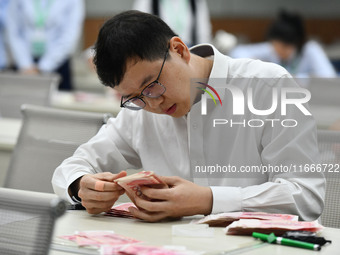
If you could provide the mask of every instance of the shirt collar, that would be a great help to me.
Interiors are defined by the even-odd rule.
[[[231,58],[219,52],[213,45],[209,44],[200,44],[190,48],[191,53],[192,53],[205,58],[212,57],[213,59],[213,66],[209,76],[208,83],[210,86],[215,87],[221,98],[222,100],[224,97],[224,93],[225,93],[224,89],[221,89],[221,84],[227,84],[229,65],[230,61],[229,61]],[[219,84],[219,86],[216,85]]]
[[[200,44],[190,48],[191,53],[192,53],[205,58],[210,57],[214,58],[213,59],[213,65],[209,78],[226,78],[228,75],[228,59],[230,59],[230,57],[224,55],[217,50],[213,45],[209,44]]]

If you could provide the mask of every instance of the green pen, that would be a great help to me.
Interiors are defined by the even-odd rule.
[[[308,249],[313,250],[317,250],[317,251],[321,250],[321,246],[320,245],[306,242],[289,239],[280,237],[276,237],[273,232],[269,235],[261,233],[255,232],[253,232],[252,235],[253,237],[269,243],[274,243],[283,245],[296,247]]]

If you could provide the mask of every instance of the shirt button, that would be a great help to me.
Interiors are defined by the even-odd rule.
[[[193,129],[197,129],[198,126],[197,123],[193,123],[192,125]]]

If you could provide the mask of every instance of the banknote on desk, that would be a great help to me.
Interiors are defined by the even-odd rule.
[[[209,224],[210,227],[225,227],[232,223],[233,222],[242,219],[247,219],[270,220],[281,220],[298,221],[298,217],[297,215],[285,214],[277,214],[262,212],[228,212],[226,213],[212,214],[193,222],[193,223],[200,224]]]
[[[124,203],[117,205],[114,206],[108,211],[103,215],[108,216],[115,217],[130,218],[134,218],[134,216],[130,213],[129,208],[132,207],[137,209],[137,207],[131,202],[127,202],[129,203]]]
[[[280,236],[284,234],[285,232],[294,230],[303,231],[317,232],[323,229],[323,226],[316,221],[308,222],[302,221],[280,220],[268,220],[246,219],[240,219],[239,221],[235,221],[225,228],[224,232],[229,235],[252,235],[253,232],[257,232],[267,234],[273,233]]]

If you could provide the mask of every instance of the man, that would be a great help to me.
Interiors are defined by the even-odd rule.
[[[194,113],[201,108],[201,90],[190,84],[193,78],[214,87],[214,78],[219,78],[224,81],[240,77],[258,81],[262,78],[271,78],[264,84],[257,82],[253,93],[257,98],[256,102],[263,103],[271,90],[268,82],[280,85],[282,79],[291,77],[284,69],[276,65],[252,60],[234,60],[221,54],[212,45],[200,45],[189,50],[179,37],[161,20],[155,16],[135,11],[128,11],[115,16],[104,24],[99,34],[95,49],[95,63],[98,75],[102,83],[115,89],[122,95],[122,110],[116,118],[112,118],[90,141],[80,146],[73,156],[67,159],[57,168],[52,181],[55,192],[60,196],[72,202],[71,197],[79,198],[89,213],[94,214],[108,210],[124,191],[112,181],[127,174],[124,169],[132,168],[150,170],[159,175],[170,188],[166,189],[141,188],[142,193],[153,200],[148,201],[136,196],[134,201],[140,210],[131,209],[131,213],[138,218],[150,221],[156,221],[171,217],[178,217],[197,214],[206,214],[233,211],[260,211],[298,214],[302,220],[314,220],[322,213],[324,194],[324,179],[321,173],[312,173],[307,176],[300,173],[267,173],[248,178],[226,174],[222,176],[210,176],[206,178],[196,178],[190,168],[192,164],[211,163],[216,156],[225,164],[243,166],[248,165],[313,164],[318,156],[314,119],[308,118],[294,128],[266,125],[262,127],[254,128],[238,125],[228,129],[213,129],[210,124],[188,121],[196,117]],[[223,100],[223,107],[208,108],[208,112],[221,113],[231,116],[232,100]],[[299,115],[299,109],[293,107],[287,113],[287,118],[293,118]],[[101,189],[96,188],[97,181],[103,181]],[[217,132],[219,137],[212,138],[212,134]]]
[[[152,14],[158,16],[169,25],[170,28],[188,45],[192,46],[201,43],[209,43],[211,40],[211,25],[208,5],[206,0],[134,0],[133,9]]]
[[[317,41],[311,40],[306,41],[306,32],[303,18],[299,14],[282,10],[279,13],[277,18],[270,26],[267,33],[267,42],[251,44],[240,45],[234,48],[229,54],[234,58],[245,58],[243,57],[258,59],[279,64],[288,70],[293,76],[301,78],[314,77],[319,77],[336,78],[337,74],[321,45]]]
[[[76,47],[82,32],[82,27],[85,15],[85,4],[83,0],[61,0],[57,1],[47,0],[11,0],[8,9],[8,17],[12,17],[7,21],[8,31],[8,39],[10,51],[13,57],[14,63],[19,72],[32,75],[55,72],[61,75],[61,81],[59,85],[60,90],[73,90],[72,79],[72,75],[71,56],[75,53]]]

